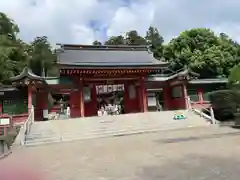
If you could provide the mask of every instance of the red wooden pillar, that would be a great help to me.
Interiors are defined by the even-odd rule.
[[[41,121],[44,120],[44,109],[46,114],[47,112],[48,114],[48,92],[43,90],[39,90],[41,91],[36,92],[36,104],[34,108],[35,114],[35,118],[37,121]],[[45,118],[47,118],[46,116]]]
[[[93,109],[92,115],[97,115],[97,109],[98,111],[97,104],[97,96],[96,85],[94,84],[93,83],[91,91],[91,97],[92,95],[91,99],[93,108],[92,106],[92,110]]]
[[[170,97],[170,88],[167,84],[167,86],[163,88],[163,92],[164,106],[165,111],[166,110],[171,109],[171,104],[170,100],[171,102]]]
[[[43,97],[42,102],[42,109],[43,117],[44,121],[46,119],[48,119],[48,113],[49,115],[48,108],[48,91],[43,91],[42,94],[42,99]]]
[[[182,87],[184,101],[183,106],[183,108],[187,109],[188,107],[189,109],[189,101],[188,103],[189,99],[188,101],[188,96],[186,84],[183,84]]]
[[[93,84],[91,84],[91,85],[87,87],[86,86],[84,87],[88,89],[89,92],[90,90],[90,99],[88,99],[88,100],[84,102],[84,108],[85,114],[84,112],[85,117],[93,116],[97,115],[97,99],[96,86]]]
[[[143,100],[142,91],[140,83],[139,82],[139,86],[137,86],[137,93],[138,97],[139,109],[140,112],[143,112]]]
[[[71,91],[70,96],[70,117],[72,118],[81,117],[80,110],[80,100],[79,102],[80,96],[79,89]]]
[[[139,90],[140,88],[139,92],[140,90],[140,98],[141,96],[140,101],[141,112],[147,112],[148,105],[147,102],[147,94],[146,89],[144,83],[144,78],[142,77],[140,81],[140,85]]]
[[[80,96],[80,116],[83,117],[85,116],[84,103],[84,91],[83,93],[84,89],[83,79],[80,79],[80,86],[79,90]]]
[[[124,85],[124,113],[129,113],[130,112],[129,109],[129,90],[128,83],[125,82]]]
[[[42,92],[38,91],[37,93],[36,91],[36,105],[34,109],[35,113],[34,111],[35,120],[39,121],[42,120],[43,120],[42,105],[42,101],[43,97],[42,96]]]
[[[28,113],[32,112],[31,111],[32,105],[32,88],[29,84],[28,87]]]
[[[2,114],[3,106],[3,100],[0,100],[0,116]]]

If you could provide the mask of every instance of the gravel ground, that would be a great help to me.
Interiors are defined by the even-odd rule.
[[[46,177],[42,180],[125,180],[219,180],[238,180],[240,168],[240,131],[227,128],[212,128],[194,128],[186,130],[172,131],[168,131],[156,133],[110,138],[96,139],[63,143],[18,149],[10,156],[0,162],[0,164],[13,164],[15,161],[15,166],[28,167],[28,170],[40,173]]]

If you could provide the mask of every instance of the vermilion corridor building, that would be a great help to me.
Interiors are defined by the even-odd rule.
[[[206,93],[221,87],[225,87],[226,79],[205,79],[199,80],[197,74],[187,69],[183,69],[177,72],[172,72],[169,68],[169,64],[154,58],[152,53],[144,46],[103,46],[81,45],[73,45],[63,44],[58,52],[58,59],[59,77],[40,77],[32,73],[30,69],[25,68],[21,74],[15,77],[10,78],[12,86],[2,86],[1,92],[1,112],[11,114],[20,119],[26,115],[29,108],[34,104],[35,112],[35,120],[42,120],[52,112],[59,112],[63,103],[70,108],[70,118],[81,117],[96,116],[102,100],[117,100],[121,101],[125,113],[131,113],[144,112],[151,110],[150,106],[153,106],[155,100],[163,107],[163,110],[186,109],[188,106],[188,96],[190,97],[194,106],[203,105],[209,105]],[[23,107],[21,112],[13,112],[19,110],[19,104]],[[16,108],[13,108],[14,104]]]

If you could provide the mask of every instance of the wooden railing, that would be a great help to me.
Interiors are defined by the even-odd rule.
[[[27,135],[30,133],[31,127],[34,122],[34,108],[32,105],[32,107],[29,114],[27,119],[21,127],[19,132],[15,140],[14,145],[24,145],[25,143],[26,134]]]

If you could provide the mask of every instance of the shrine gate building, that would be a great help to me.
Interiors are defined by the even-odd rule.
[[[61,45],[61,50],[58,55],[58,63],[60,71],[60,78],[69,80],[74,83],[68,86],[70,95],[70,107],[71,117],[80,117],[97,115],[97,86],[105,85],[122,84],[124,88],[123,98],[124,100],[124,113],[146,112],[148,108],[148,100],[147,89],[163,89],[163,99],[165,109],[184,109],[187,105],[186,99],[187,95],[186,90],[186,81],[189,80],[189,71],[185,70],[171,77],[164,74],[168,70],[168,63],[155,59],[152,54],[146,46],[97,46],[75,45],[65,45]],[[171,95],[171,91],[176,91],[176,97],[172,98]]]
[[[49,105],[49,99],[55,96],[54,94],[62,95],[66,95],[67,99],[67,103],[70,109],[70,118],[96,116],[99,106],[99,99],[107,97],[104,88],[112,92],[121,92],[114,94],[114,97],[121,96],[124,110],[124,113],[128,113],[147,112],[151,97],[151,92],[158,93],[157,99],[161,104],[164,110],[186,109],[188,107],[189,85],[195,89],[195,93],[198,98],[197,101],[203,103],[203,99],[202,88],[198,89],[199,85],[197,79],[198,75],[186,68],[173,73],[169,68],[169,64],[160,60],[155,59],[152,54],[146,46],[104,46],[82,45],[60,44],[61,48],[57,51],[57,63],[59,71],[59,77],[40,77],[34,74],[26,67],[21,74],[15,77],[10,78],[13,84],[24,86],[25,90],[27,87],[27,94],[28,110],[33,104],[35,109],[35,120],[42,120],[49,113],[55,111],[59,111],[59,107],[55,104]],[[226,83],[224,82],[215,81],[215,84]],[[199,83],[206,85],[208,81]]]

